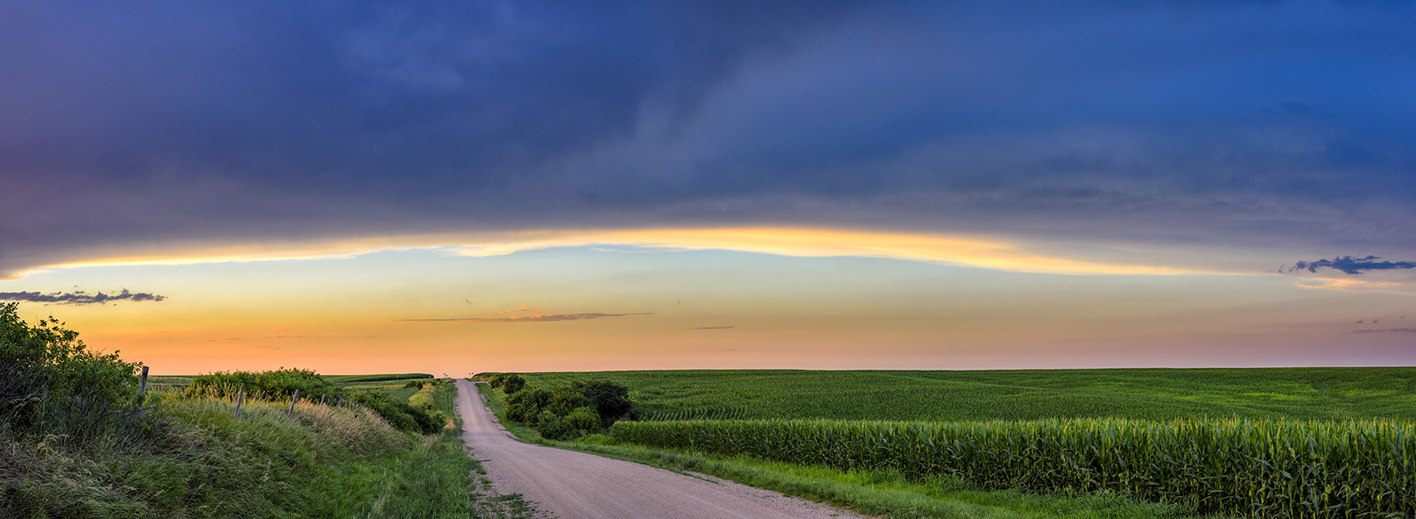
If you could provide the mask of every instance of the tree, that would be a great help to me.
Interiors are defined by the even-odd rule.
[[[503,391],[508,395],[511,395],[519,392],[523,390],[525,386],[525,379],[519,375],[512,374],[503,377],[502,382]]]
[[[572,387],[587,396],[603,422],[603,426],[607,427],[619,419],[629,415],[633,407],[632,401],[628,398],[628,388],[607,380],[593,380],[584,382],[573,382]]]

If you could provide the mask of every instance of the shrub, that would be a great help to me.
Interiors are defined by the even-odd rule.
[[[564,417],[571,413],[574,409],[593,405],[592,400],[575,388],[568,387],[558,389],[552,394],[550,402],[544,407],[559,416]]]
[[[142,399],[137,392],[139,363],[122,362],[116,351],[110,354],[99,354],[89,350],[75,331],[62,328],[63,324],[51,317],[31,327],[17,316],[17,303],[0,304],[0,420],[18,432],[66,435],[70,441],[86,441],[117,427],[139,431],[151,429],[156,423],[148,414],[139,412]]]
[[[583,432],[598,431],[601,427],[601,421],[600,417],[592,407],[580,407],[575,409],[564,417],[565,421],[576,429]]]
[[[525,386],[525,379],[519,375],[512,374],[504,377],[501,384],[505,393],[508,395],[516,394],[523,390]]]
[[[194,377],[193,382],[185,391],[188,398],[210,397],[235,398],[240,388],[245,387],[247,398],[271,401],[289,401],[297,389],[301,399],[317,401],[323,396],[330,404],[342,396],[345,400],[369,407],[395,427],[401,430],[426,434],[436,432],[443,427],[445,420],[428,409],[414,406],[381,393],[366,391],[347,391],[332,384],[312,370],[282,369],[263,372],[248,372],[242,371],[220,372]],[[410,385],[421,386],[422,381],[413,381]]]
[[[247,398],[256,398],[269,401],[288,401],[297,389],[302,398],[317,398],[321,395],[333,397],[345,393],[342,389],[335,386],[312,370],[290,369],[282,368],[277,370],[261,372],[248,372],[242,371],[220,372],[194,377],[192,383],[186,390],[189,397],[202,397],[235,398],[239,389],[244,386]]]
[[[508,393],[506,413],[508,419],[522,422],[538,431],[546,438],[563,440],[572,439],[582,435],[602,432],[608,425],[633,412],[632,403],[628,398],[628,390],[624,387],[609,381],[598,380],[586,382],[576,381],[569,386],[558,388],[554,392],[539,388],[527,388],[515,393]],[[512,380],[520,380],[521,376],[511,375],[500,379],[506,388],[513,385]]]
[[[613,382],[605,380],[593,380],[584,382],[577,381],[572,383],[572,387],[584,394],[592,402],[596,412],[602,419],[602,427],[608,427],[617,420],[628,416],[632,412],[633,404],[629,398],[627,388]]]
[[[544,389],[534,388],[510,395],[507,400],[507,412],[510,419],[524,422],[533,427],[537,416],[549,402],[552,394]]]
[[[579,436],[579,431],[572,425],[565,420],[548,411],[543,411],[537,418],[537,429],[544,437],[556,440],[569,440]]]

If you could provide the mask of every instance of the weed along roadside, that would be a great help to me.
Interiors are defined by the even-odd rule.
[[[520,517],[530,512],[515,498],[491,493],[480,466],[462,448],[459,423],[452,409],[456,390],[449,380],[417,375],[418,389],[391,394],[381,385],[392,377],[402,386],[410,375],[323,377],[305,369],[255,373],[233,372],[191,377],[158,377],[159,369],[121,361],[115,354],[97,354],[58,322],[24,323],[10,305],[0,305],[0,365],[13,366],[0,381],[0,413],[0,517],[139,518],[204,517],[447,517]],[[296,388],[304,395],[327,394],[325,406],[316,398],[292,398]],[[408,391],[421,395],[418,404],[408,403]],[[140,372],[153,372],[146,384]]]

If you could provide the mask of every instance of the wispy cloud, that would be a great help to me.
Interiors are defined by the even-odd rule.
[[[1371,333],[1391,332],[1396,333],[1416,333],[1416,329],[1410,328],[1392,328],[1388,329],[1355,329],[1348,333],[1358,334]]]
[[[698,330],[709,330],[726,329],[730,329],[736,327],[733,325],[727,325],[723,326],[717,326],[695,327],[691,329]]]
[[[1336,257],[1332,259],[1321,259],[1314,261],[1299,261],[1287,269],[1287,273],[1304,269],[1312,273],[1316,273],[1318,269],[1331,268],[1352,275],[1360,274],[1364,271],[1375,270],[1409,269],[1416,268],[1416,261],[1376,261],[1382,258],[1372,255],[1362,258],[1353,258],[1352,256]]]
[[[541,322],[553,322],[564,321],[587,320],[612,317],[637,316],[653,315],[652,311],[642,313],[581,313],[559,314],[538,314],[518,316],[479,318],[481,317],[455,318],[411,319],[395,319],[391,322],[444,322],[483,323],[497,322],[504,323]]]
[[[68,293],[60,292],[45,294],[38,292],[0,292],[0,300],[76,305],[97,304],[104,304],[121,301],[141,302],[146,301],[163,301],[167,297],[148,293],[133,293],[126,289],[122,289],[120,293],[111,295],[100,292],[91,295],[84,291],[77,291]]]
[[[539,307],[523,304],[516,308],[509,310],[504,310],[490,314],[493,316],[526,312],[536,313],[540,311]]]
[[[251,341],[276,340],[353,340],[376,339],[376,336],[314,336],[292,335],[276,335],[274,336],[252,337],[232,337],[216,339],[207,339],[200,342],[207,343],[230,342]],[[192,342],[190,344],[196,344]]]

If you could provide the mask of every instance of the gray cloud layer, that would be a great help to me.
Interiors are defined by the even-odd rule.
[[[1350,256],[1338,257],[1331,259],[1321,259],[1314,261],[1298,261],[1287,271],[1306,270],[1312,273],[1316,273],[1318,269],[1329,268],[1353,275],[1361,274],[1363,271],[1378,270],[1409,269],[1416,268],[1416,262],[1410,261],[1376,261],[1382,258],[1370,255],[1366,257],[1354,258]]]
[[[110,295],[100,292],[91,295],[84,291],[78,291],[70,293],[57,292],[49,294],[43,294],[39,292],[0,292],[0,300],[78,305],[95,304],[104,304],[122,301],[140,302],[145,301],[163,301],[167,297],[148,293],[133,293],[126,289],[122,289],[121,293]]]
[[[799,224],[939,232],[993,233],[1060,240],[1314,250],[1369,250],[1389,255],[1416,253],[1416,103],[1415,32],[1408,29],[1416,7],[1409,3],[1242,2],[1079,2],[714,2],[471,2],[9,3],[0,8],[0,182],[0,276],[33,266],[122,253],[131,243],[264,243],[408,233],[584,226]]]

